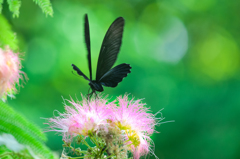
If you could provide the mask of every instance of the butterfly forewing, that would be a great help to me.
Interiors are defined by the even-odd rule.
[[[85,41],[88,53],[87,57],[88,59],[88,64],[90,76],[90,80],[92,81],[92,73],[91,60],[91,56],[90,41],[90,36],[89,27],[89,23],[87,14],[85,14],[85,17],[84,30]]]
[[[123,31],[124,23],[124,19],[121,17],[119,17],[112,23],[107,32],[104,38],[101,48],[98,60],[96,77],[96,81],[100,81],[100,79],[103,79],[102,76],[109,71],[115,62],[121,46],[122,40]]]
[[[113,68],[103,75],[99,82],[103,85],[106,86],[111,87],[115,87],[117,86],[119,82],[121,82],[123,78],[127,76],[127,74],[131,72],[130,70],[131,68],[129,64],[124,64],[126,63],[118,65],[117,66]]]

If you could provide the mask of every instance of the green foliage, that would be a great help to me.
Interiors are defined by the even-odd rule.
[[[46,137],[38,127],[28,121],[22,116],[16,112],[11,108],[9,106],[2,102],[0,102],[0,111],[1,109],[0,118],[0,124],[1,122],[0,128],[0,132],[5,133],[12,134],[16,139],[21,144],[30,146],[34,153],[43,158],[54,158],[53,155],[49,149],[44,145],[43,141],[46,141]]]
[[[0,14],[2,12],[2,8],[3,0],[0,0]]]
[[[13,31],[12,33],[11,27],[6,19],[1,15],[0,16],[0,47],[2,48],[7,45],[13,50],[16,50],[18,47],[17,42],[18,44],[17,38],[16,40],[16,35]],[[0,7],[1,5],[1,0],[0,1]]]
[[[19,17],[19,10],[21,5],[21,1],[17,0],[7,0],[7,1],[9,5],[9,10],[13,13],[13,17],[16,17],[14,16]]]
[[[53,11],[52,6],[50,0],[33,0],[38,6],[39,4],[39,6],[46,15],[54,16],[53,15]],[[19,12],[21,5],[21,1],[19,0],[7,0],[7,2],[9,6],[9,10],[13,13],[13,17],[19,17],[20,10]],[[2,8],[3,0],[0,0],[0,14],[2,10]]]
[[[53,15],[53,11],[50,0],[33,0],[35,3],[39,5],[39,6],[46,15],[54,16]]]

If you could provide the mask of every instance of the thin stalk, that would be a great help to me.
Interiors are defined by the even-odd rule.
[[[83,139],[83,138],[80,134],[81,139],[82,138],[84,142],[84,143],[87,147],[91,149],[90,145],[84,140],[86,139]]]
[[[94,135],[93,135],[91,131],[91,135],[94,137],[90,137],[90,138],[94,143],[98,148],[99,146],[97,140],[95,140]]]
[[[70,146],[71,149],[80,153],[87,153],[87,151],[81,151],[74,148],[75,147]]]
[[[82,156],[80,157],[70,157],[70,159],[72,158],[73,159],[83,158],[88,157],[93,157],[91,156]]]

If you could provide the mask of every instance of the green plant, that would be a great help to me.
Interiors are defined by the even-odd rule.
[[[0,117],[0,121],[1,125],[0,126],[0,133],[4,133],[13,135],[16,140],[21,144],[31,148],[32,151],[38,156],[42,158],[46,158],[50,159],[54,157],[50,149],[45,146],[44,141],[47,141],[46,137],[40,129],[40,128],[30,122],[24,117],[15,111],[5,103],[0,101],[0,111],[1,109]],[[6,150],[7,153],[10,150]],[[2,154],[5,153],[0,151]]]
[[[50,0],[33,0],[42,10],[46,15],[48,15],[53,16],[53,11],[52,6]],[[13,13],[13,17],[19,17],[19,12],[20,14],[19,10],[21,6],[21,1],[19,0],[7,0],[7,2],[9,6],[9,10]],[[0,14],[2,10],[2,8],[3,0],[0,0]]]

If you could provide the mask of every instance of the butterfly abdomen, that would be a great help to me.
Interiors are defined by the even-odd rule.
[[[92,81],[90,81],[89,84],[92,90],[98,91],[101,92],[104,90],[101,84],[97,82],[94,80]]]

